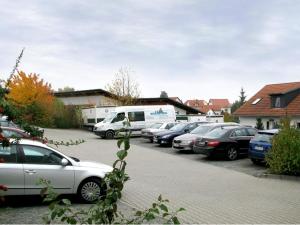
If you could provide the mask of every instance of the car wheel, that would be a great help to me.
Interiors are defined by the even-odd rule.
[[[88,179],[81,183],[78,189],[78,191],[77,193],[81,201],[87,203],[92,203],[100,199],[100,197],[104,195],[105,193],[105,188],[101,187],[101,181],[100,179],[92,178],[90,179]]]
[[[113,139],[115,135],[114,132],[115,131],[109,130],[107,132],[106,130],[105,137],[108,139]]]
[[[252,163],[256,165],[262,165],[262,160],[256,159],[251,158]]]
[[[227,147],[227,152],[226,150],[227,155],[227,159],[233,161],[231,160],[236,160],[238,156],[238,151],[236,147],[232,145],[231,145]]]

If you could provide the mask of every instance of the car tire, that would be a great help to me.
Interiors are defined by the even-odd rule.
[[[232,161],[237,159],[238,157],[238,151],[236,146],[232,145],[231,145],[227,147],[226,150],[226,155],[228,160]]]
[[[105,132],[105,138],[108,139],[113,139],[115,135],[114,131],[113,130],[109,130]]]
[[[101,180],[96,178],[90,178],[85,180],[79,185],[78,189],[77,194],[81,202],[88,203],[93,203],[100,199],[102,195],[103,196],[104,196],[106,192],[106,188],[101,186]]]

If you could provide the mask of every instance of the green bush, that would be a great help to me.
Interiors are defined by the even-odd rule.
[[[278,135],[274,136],[272,143],[272,148],[268,153],[266,157],[266,161],[270,168],[271,172],[278,174],[295,175],[300,175],[300,131],[294,128],[284,127],[283,128]]]
[[[57,99],[55,102],[54,111],[55,109],[53,118],[54,122],[54,127],[59,128],[80,128],[82,124],[82,120],[81,111],[80,107],[73,105],[64,105],[61,101]]]

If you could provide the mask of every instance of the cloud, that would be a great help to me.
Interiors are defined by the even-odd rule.
[[[292,0],[275,0],[271,3],[267,0],[258,1],[228,0],[225,5],[222,0],[188,0],[164,0],[142,1],[133,0],[115,1],[61,1],[55,0],[50,2],[38,1],[7,1],[0,1],[0,30],[1,34],[0,41],[0,74],[8,75],[22,47],[27,47],[20,67],[27,72],[37,72],[55,88],[72,85],[76,89],[104,88],[121,66],[130,66],[135,72],[134,76],[140,83],[144,97],[159,96],[161,90],[167,91],[169,96],[174,95],[184,99],[193,98],[207,99],[214,97],[236,99],[242,86],[251,95],[268,83],[294,81],[298,79],[300,53],[299,49],[300,22],[299,17],[300,3]]]

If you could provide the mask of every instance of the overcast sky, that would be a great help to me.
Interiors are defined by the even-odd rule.
[[[184,100],[191,99],[228,98],[232,101],[238,98],[240,88],[244,87],[247,96],[250,97],[266,84],[286,82],[300,81],[300,1],[296,0],[159,0],[112,0],[78,1],[70,0],[32,1],[0,0],[0,78],[7,78],[22,47],[26,48],[20,67],[25,73],[36,72],[55,89],[69,85],[77,90],[104,88],[111,80],[120,67],[129,67],[132,71],[132,75],[140,85],[142,97],[158,97],[163,89],[170,96],[177,96]]]

